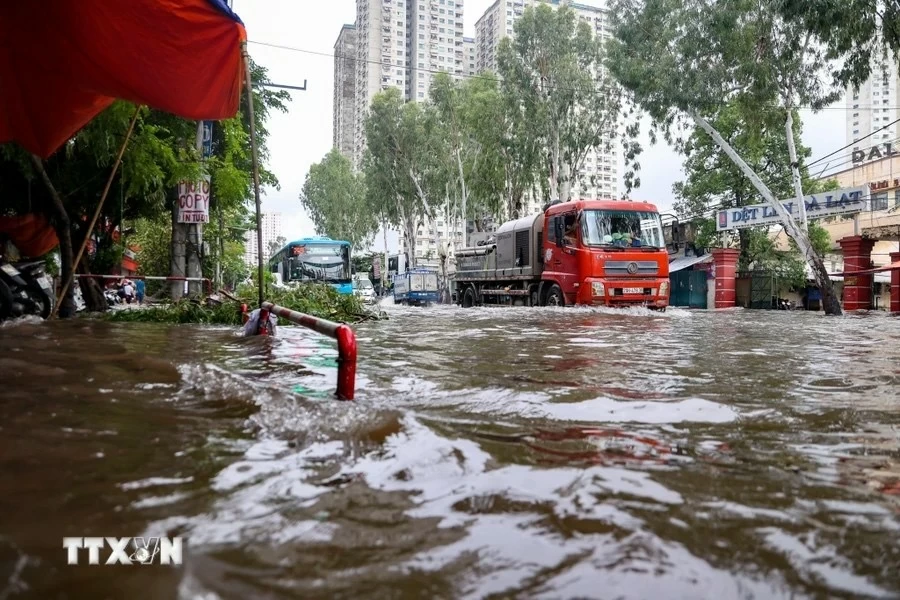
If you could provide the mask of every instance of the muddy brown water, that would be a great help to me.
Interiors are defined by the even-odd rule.
[[[832,319],[802,312],[736,311],[650,313],[643,310],[388,308],[391,320],[361,325],[358,399],[351,403],[330,399],[335,379],[334,343],[304,330],[281,327],[277,339],[241,339],[229,328],[108,323],[83,319],[52,323],[18,322],[0,327],[0,598],[716,598],[900,598],[900,350],[900,320],[877,314]],[[104,565],[67,565],[63,536],[142,536],[183,536],[184,566]]]

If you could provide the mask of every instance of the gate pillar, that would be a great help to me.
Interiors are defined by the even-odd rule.
[[[875,244],[875,240],[858,236],[849,236],[838,240],[843,252],[844,260],[844,273],[851,273],[871,268],[871,252]],[[871,309],[871,297],[872,277],[872,274],[844,275],[844,307],[845,311],[866,310]]]
[[[740,253],[738,249],[724,248],[712,248],[711,253],[713,258],[715,273],[715,308],[730,308],[736,306],[736,272],[737,264]]]
[[[891,275],[890,302],[890,312],[895,313],[900,312],[900,269],[895,269],[890,271]],[[890,259],[892,263],[900,261],[900,252],[892,252],[890,255]]]

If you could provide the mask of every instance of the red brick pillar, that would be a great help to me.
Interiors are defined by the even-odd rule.
[[[871,268],[871,252],[876,241],[858,236],[849,236],[837,241],[843,250],[844,262],[844,273],[851,273]],[[866,310],[871,309],[871,296],[872,274],[862,275],[844,275],[844,307],[845,311]]]
[[[722,248],[713,248],[711,251],[713,258],[715,273],[715,308],[730,308],[736,306],[736,272],[737,264],[740,253],[738,249]]]
[[[900,312],[900,269],[897,269],[890,271],[891,277],[890,300],[890,312],[895,313]],[[890,259],[892,263],[900,261],[900,252],[892,252],[890,255]]]

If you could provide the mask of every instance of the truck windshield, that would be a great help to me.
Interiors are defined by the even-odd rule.
[[[585,245],[594,246],[623,247],[651,247],[660,248],[664,246],[663,233],[659,213],[644,211],[607,210],[584,210],[582,217],[582,236]]]

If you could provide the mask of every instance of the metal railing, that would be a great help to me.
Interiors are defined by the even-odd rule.
[[[347,324],[340,324],[308,315],[279,306],[269,302],[263,302],[261,308],[290,322],[307,328],[337,340],[339,355],[337,361],[338,366],[336,395],[343,400],[354,400],[357,351],[357,341],[353,331]]]
[[[190,281],[204,282],[207,294],[212,291],[212,282],[209,278],[195,277],[171,276],[155,276],[133,275],[115,275],[93,274],[74,274],[75,278],[107,279],[118,280],[152,280],[175,281],[183,281],[192,282]]]

